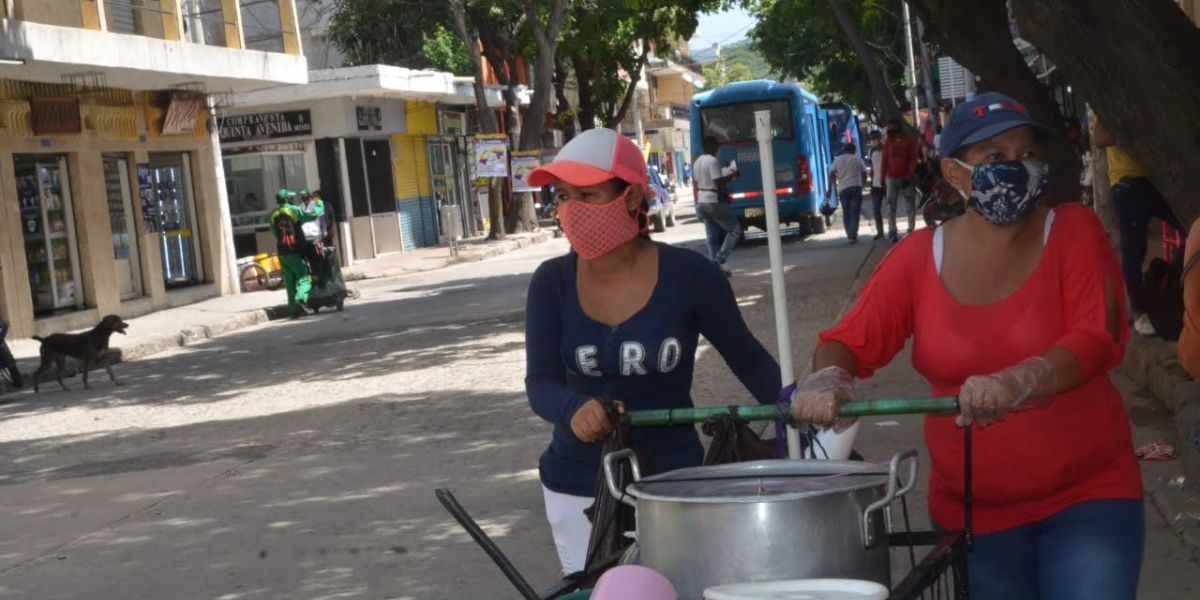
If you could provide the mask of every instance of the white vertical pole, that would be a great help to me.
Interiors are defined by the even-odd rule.
[[[919,109],[919,94],[915,91],[918,84],[915,66],[915,56],[910,9],[907,3],[903,4],[903,17],[905,29],[905,33],[906,47],[908,55],[908,66],[910,73],[910,84],[913,89],[912,97],[913,117],[913,125],[921,132],[921,119]]]
[[[782,252],[772,141],[771,114],[769,110],[755,111],[756,134],[759,150],[764,198],[764,209],[767,226],[769,255],[778,346],[778,359],[781,369],[781,380],[786,385],[795,381],[793,367]],[[800,445],[798,431],[793,427],[787,426],[788,456],[792,459],[800,459]]]

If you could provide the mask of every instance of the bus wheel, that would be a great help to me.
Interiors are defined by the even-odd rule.
[[[798,237],[802,238],[807,238],[813,234],[812,227],[812,220],[804,216],[799,217],[798,226],[799,232]]]
[[[811,216],[812,229],[813,233],[817,235],[825,233],[827,231],[827,227],[823,217],[819,215]]]

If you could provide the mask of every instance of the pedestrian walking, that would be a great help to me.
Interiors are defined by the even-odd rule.
[[[896,214],[900,197],[904,198],[908,215],[908,224],[907,233],[911,233],[915,228],[916,209],[913,182],[918,164],[918,149],[916,141],[903,130],[900,118],[892,118],[887,123],[887,138],[884,143],[882,164],[885,178],[886,196],[889,212],[889,236],[893,243],[898,241]]]
[[[1183,226],[1168,205],[1165,199],[1146,175],[1143,166],[1134,158],[1117,145],[1114,137],[1097,119],[1093,119],[1091,137],[1096,147],[1105,149],[1108,163],[1108,173],[1119,230],[1122,270],[1129,301],[1134,330],[1141,336],[1155,336],[1156,332],[1143,301],[1143,269],[1147,251],[1150,222],[1152,218],[1157,218],[1178,231],[1183,232]]]
[[[836,190],[838,200],[843,209],[844,224],[847,237],[851,244],[857,243],[863,196],[863,185],[867,181],[866,164],[858,155],[855,143],[844,144],[843,152],[832,164],[830,175],[830,190]]]
[[[302,229],[305,224],[315,222],[323,213],[315,212],[308,212],[296,204],[298,198],[296,193],[282,188],[277,194],[278,208],[269,215],[270,229],[277,242],[277,250],[282,268],[286,290],[289,317],[294,319],[307,313],[306,305],[312,284],[308,261],[308,256],[311,245],[307,240]]]
[[[957,396],[962,407],[960,416],[926,416],[924,434],[932,463],[928,501],[932,521],[941,529],[963,528],[963,427],[973,427],[975,542],[969,555],[970,597],[975,600],[1135,600],[1144,540],[1142,479],[1121,394],[1106,373],[1121,361],[1129,335],[1119,297],[1122,289],[1119,263],[1096,216],[1082,205],[1038,206],[1049,168],[1037,151],[1038,132],[1049,131],[1034,123],[1022,105],[1000,94],[987,93],[957,107],[941,138],[942,174],[971,207],[963,216],[905,238],[880,265],[849,312],[835,326],[821,333],[812,373],[792,397],[797,419],[827,425],[837,421],[837,404],[854,398],[854,378],[866,378],[890,362],[912,337],[912,365],[930,382],[932,396]]]
[[[708,135],[703,141],[703,153],[696,159],[693,171],[697,216],[705,226],[707,245],[710,259],[717,264],[727,277],[733,273],[724,266],[742,235],[742,228],[728,201],[722,198],[721,190],[736,174],[736,166],[722,167],[716,156],[719,146],[717,139]]]
[[[880,240],[884,238],[883,203],[885,196],[885,182],[883,166],[883,149],[882,134],[877,130],[873,130],[868,135],[869,144],[868,148],[871,165],[871,192],[873,216],[876,227],[876,234],[873,240]]]
[[[729,282],[711,261],[691,250],[653,242],[647,237],[647,169],[639,149],[615,130],[599,128],[584,132],[565,145],[553,161],[529,174],[531,185],[555,184],[559,217],[573,252],[542,263],[532,276],[527,296],[526,327],[526,388],[533,411],[554,425],[550,445],[538,461],[546,509],[564,575],[583,569],[592,525],[584,513],[593,503],[595,480],[601,461],[601,441],[613,430],[603,398],[617,402],[625,410],[660,409],[694,406],[690,394],[699,335],[704,334],[759,403],[776,403],[780,385],[779,366],[745,325]],[[703,450],[694,427],[634,429],[632,443],[638,452],[663,471],[701,465]]]

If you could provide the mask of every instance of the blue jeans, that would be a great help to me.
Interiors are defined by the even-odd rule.
[[[1095,500],[1076,504],[1042,521],[1013,529],[976,537],[969,559],[970,597],[975,600],[1136,600],[1145,537],[1143,500]]]
[[[715,202],[696,203],[696,210],[698,218],[703,222],[706,232],[706,239],[710,258],[719,265],[724,265],[728,259],[742,234],[742,228],[730,205],[725,203]]]
[[[882,236],[884,232],[883,211],[883,202],[885,198],[885,189],[882,187],[872,187],[871,191],[873,215],[876,225],[876,231],[878,235]]]
[[[844,212],[843,217],[844,224],[848,239],[853,240],[857,240],[860,221],[863,198],[862,193],[862,187],[856,186],[840,190],[838,194],[839,200]]]
[[[911,180],[889,177],[885,177],[886,197],[889,209],[889,235],[897,238],[897,214],[899,197],[904,196],[908,217],[908,226],[907,233],[914,231],[916,210],[915,203],[915,190]]]
[[[1112,189],[1114,206],[1119,226],[1122,272],[1131,307],[1135,314],[1144,312],[1142,294],[1143,274],[1142,269],[1147,254],[1148,232],[1151,217],[1156,217],[1180,231],[1186,231],[1175,216],[1160,193],[1146,177],[1129,177],[1121,180]]]

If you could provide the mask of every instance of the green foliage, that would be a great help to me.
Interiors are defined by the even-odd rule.
[[[794,77],[805,82],[813,92],[827,100],[840,100],[867,112],[874,112],[877,108],[863,69],[862,62],[838,27],[826,0],[750,0],[749,7],[760,21],[748,34],[753,44],[775,71],[785,77]],[[845,0],[844,5],[856,20],[863,36],[877,51],[879,66],[896,96],[901,97],[905,62],[902,58],[905,53],[900,0]]]
[[[742,63],[750,72],[749,79],[779,79],[778,75],[774,72],[771,66],[750,40],[743,40],[721,48],[721,58],[729,64]]]
[[[743,62],[731,59],[727,60],[723,58],[703,66],[703,74],[708,88],[716,88],[735,82],[752,80],[757,78],[751,69]]]
[[[433,68],[454,73],[461,76],[469,76],[473,74],[473,69],[467,48],[460,37],[448,28],[440,25],[432,34],[425,34],[422,49],[423,55]]]
[[[559,50],[562,56],[569,58],[579,82],[581,94],[586,90],[586,97],[580,100],[593,105],[582,111],[584,117],[599,116],[608,124],[620,119],[626,97],[630,92],[630,75],[640,72],[650,48],[657,57],[668,57],[677,43],[684,43],[697,30],[699,13],[718,9],[725,4],[725,0],[574,0]]]
[[[347,66],[367,64],[387,64],[419,68],[426,68],[434,66],[425,55],[426,34],[450,23],[450,15],[446,2],[411,2],[391,0],[332,0],[333,7],[328,33],[331,42],[346,55]]]

